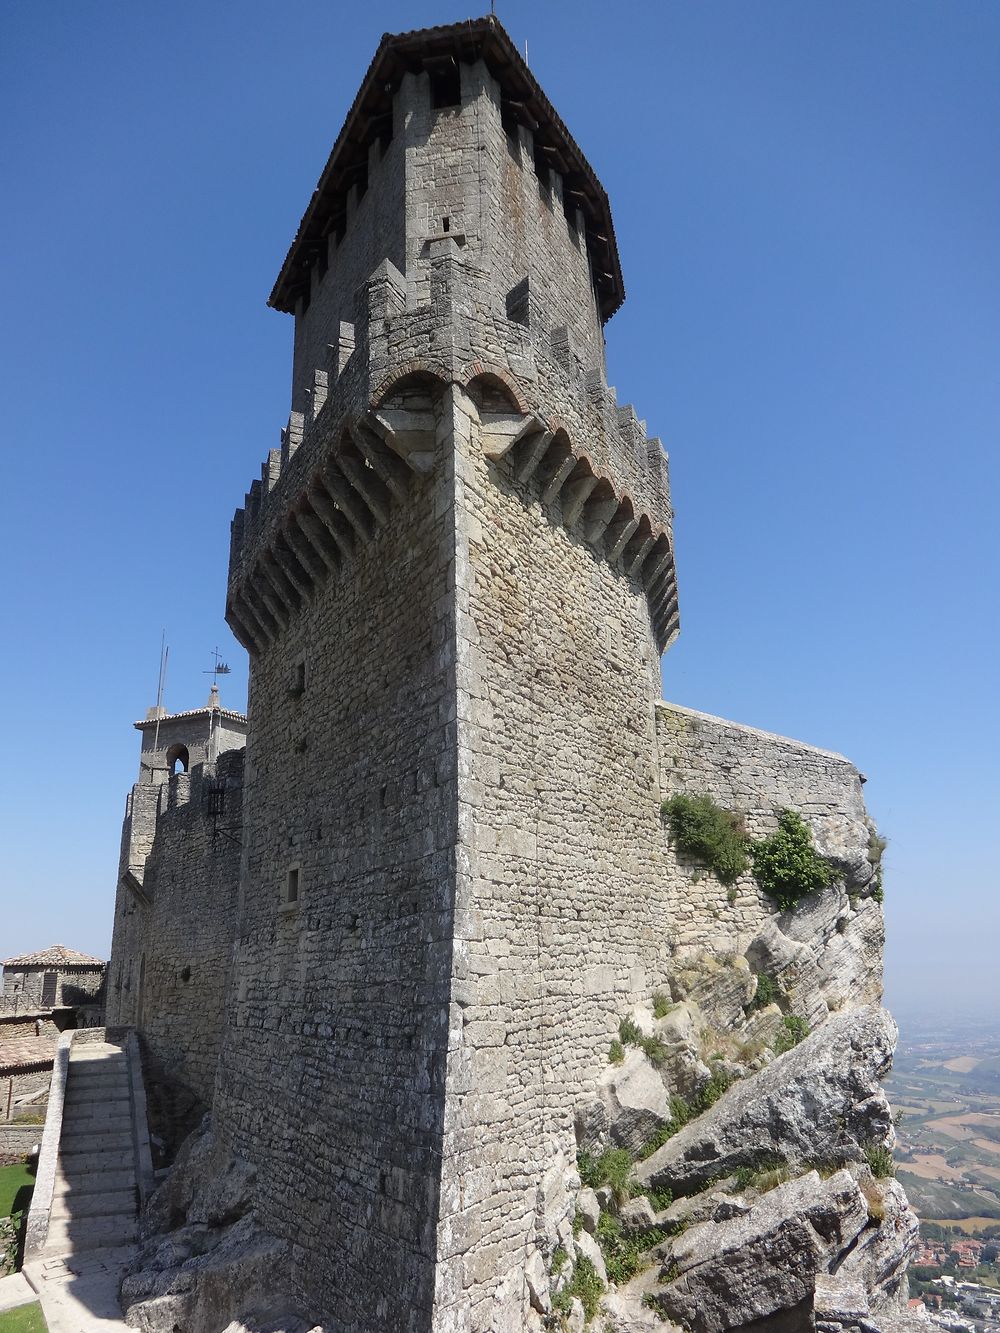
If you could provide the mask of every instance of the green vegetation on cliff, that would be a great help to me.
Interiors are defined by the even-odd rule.
[[[707,864],[725,885],[731,884],[748,869],[747,840],[740,816],[719,806],[710,796],[678,793],[662,803],[662,812],[668,817],[672,836],[678,850]]]

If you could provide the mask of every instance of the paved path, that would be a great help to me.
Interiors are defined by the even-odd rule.
[[[135,1250],[131,1246],[122,1248],[89,1250],[78,1257],[39,1258],[26,1265],[25,1274],[38,1296],[50,1333],[127,1333],[127,1327],[122,1317],[117,1295],[121,1272]]]
[[[7,1311],[35,1300],[36,1294],[21,1272],[8,1275],[0,1279],[0,1312]]]

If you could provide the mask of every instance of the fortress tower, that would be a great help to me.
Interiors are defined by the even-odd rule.
[[[659,839],[654,705],[659,693],[659,657],[677,628],[666,455],[629,408],[619,408],[604,376],[603,325],[625,297],[609,208],[602,186],[502,28],[490,18],[383,39],[316,188],[270,299],[295,319],[291,418],[234,521],[227,619],[251,655],[245,846],[234,985],[216,1103],[217,1128],[233,1151],[258,1163],[262,1214],[293,1240],[299,1295],[337,1329],[490,1329],[498,1307],[520,1328],[525,1244],[534,1236],[539,1182],[554,1151],[573,1160],[572,1087],[598,1059],[620,1005],[646,988],[641,955],[656,952],[664,910],[651,899],[647,849]]]
[[[659,659],[679,627],[666,455],[606,384],[602,329],[625,297],[608,200],[593,171],[498,22],[489,18],[383,38],[326,164],[270,298],[295,321],[289,422],[233,520],[226,618],[251,657],[238,877],[202,833],[182,844],[159,815],[158,901],[206,923],[206,961],[191,960],[191,977],[224,975],[225,994],[184,1041],[170,1024],[187,987],[176,931],[164,946],[155,1005],[147,991],[139,1021],[148,1053],[202,1090],[212,1070],[212,1142],[177,1167],[161,1223],[234,1217],[238,1182],[282,1258],[264,1286],[332,1333],[497,1333],[541,1326],[555,1254],[573,1248],[577,1149],[622,1016],[660,990],[720,1003],[723,1026],[752,1023],[753,969],[790,969],[789,1002],[808,1023],[880,994],[882,924],[858,772],[842,757],[659,702]],[[660,800],[676,790],[706,793],[740,814],[751,834],[774,830],[780,807],[806,810],[817,844],[843,871],[827,910],[811,915],[809,944],[783,936],[771,903],[748,873],[728,887],[673,852]],[[225,1307],[214,1257],[195,1328],[222,1327],[250,1301],[249,1267],[235,1268]],[[211,1158],[222,1184],[206,1203],[188,1207]],[[160,720],[160,740],[192,748],[178,718]],[[113,973],[138,955],[117,925]],[[155,749],[142,772],[152,785],[170,756]],[[157,1267],[133,1299],[168,1290]],[[122,875],[135,873],[128,827]],[[195,1291],[186,1268],[176,1292]]]

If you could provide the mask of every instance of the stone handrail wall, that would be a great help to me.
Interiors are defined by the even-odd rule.
[[[61,1034],[57,1047],[53,1066],[45,1125],[43,1130],[36,1174],[36,1180],[27,1222],[25,1240],[25,1259],[30,1258],[40,1253],[44,1247],[48,1234],[50,1214],[57,1168],[71,1045],[76,1035],[75,1030]]]

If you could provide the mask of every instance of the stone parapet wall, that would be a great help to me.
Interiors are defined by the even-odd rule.
[[[148,792],[156,793],[156,816],[141,867],[141,886],[120,888],[110,969],[109,1022],[139,1029],[156,1076],[184,1085],[204,1107],[210,1103],[221,1036],[223,1000],[230,959],[239,874],[244,750],[236,748],[221,755],[215,764],[199,764],[189,773],[177,773],[161,786],[136,785],[131,808],[148,804]]]
[[[678,792],[710,795],[719,805],[741,815],[749,837],[762,837],[775,831],[779,811],[789,807],[804,817],[811,828],[818,850],[838,863],[850,875],[859,876],[858,885],[866,883],[872,872],[867,860],[869,829],[863,798],[861,777],[856,767],[843,756],[761,730],[661,701],[655,706],[661,790],[664,799]],[[679,870],[686,880],[675,925],[680,947],[742,953],[776,909],[748,871],[729,888],[687,858],[679,857]]]

